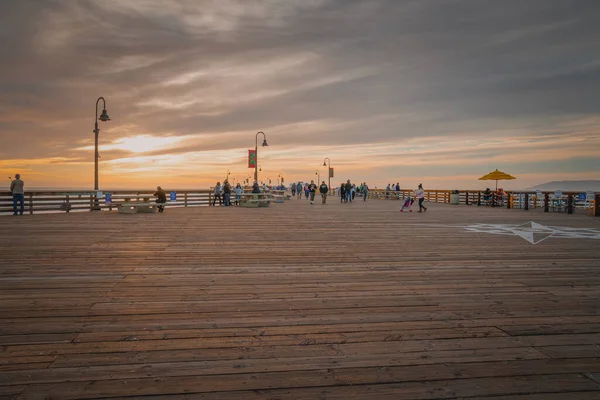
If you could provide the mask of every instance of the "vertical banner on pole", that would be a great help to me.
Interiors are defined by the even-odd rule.
[[[334,177],[334,168],[329,168],[329,177],[332,178]]]
[[[256,150],[252,149],[248,150],[248,168],[256,168]]]

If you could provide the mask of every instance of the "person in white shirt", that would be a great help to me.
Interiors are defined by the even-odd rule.
[[[418,199],[419,203],[419,211],[417,212],[425,212],[428,210],[427,209],[423,204],[425,196],[424,197],[424,192],[422,184],[419,184],[418,188],[415,192],[415,197]]]

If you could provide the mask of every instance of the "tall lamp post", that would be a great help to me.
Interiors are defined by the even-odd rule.
[[[324,159],[323,167],[324,166],[328,166],[328,187],[331,192],[331,182],[330,184],[331,178],[331,161],[328,157]],[[327,163],[328,160],[328,165]]]
[[[317,174],[317,185],[321,184],[320,183],[320,173],[318,169],[315,173],[316,176]]]
[[[100,128],[99,130],[98,120],[105,122],[111,120],[107,113],[106,108],[106,102],[103,97],[99,97],[96,102],[96,108],[95,127],[93,132],[95,133],[95,171],[94,190],[97,191],[98,189],[98,165],[99,155],[98,148],[99,134]],[[103,108],[100,117],[98,117],[98,105],[101,99],[103,103]]]
[[[226,180],[229,180],[230,172],[230,170],[227,170],[227,175]]]
[[[264,147],[268,146],[265,133],[261,131],[260,131],[256,133],[255,148],[255,164],[256,162],[255,170],[255,174],[254,178],[258,183],[258,174],[260,166],[258,164],[258,137],[261,133],[262,134],[264,139],[262,145]]]

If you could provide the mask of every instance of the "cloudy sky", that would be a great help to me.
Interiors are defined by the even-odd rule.
[[[407,187],[422,182],[429,188],[478,188],[487,185],[475,179],[497,167],[520,178],[504,186],[517,188],[558,179],[600,179],[600,3],[596,0],[180,0],[9,0],[0,2],[0,172],[8,177],[19,171],[30,187],[93,187],[94,106],[98,96],[105,96],[111,121],[100,123],[100,188],[164,187],[199,188],[223,179],[228,169],[238,181],[248,177],[247,150],[254,147],[256,131],[265,131],[270,147],[258,149],[261,177],[276,180],[280,173],[289,181],[312,179],[318,168],[324,176],[323,158],[330,157],[338,181],[349,178],[380,187],[393,180]]]

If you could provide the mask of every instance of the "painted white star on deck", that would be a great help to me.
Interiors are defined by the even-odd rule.
[[[496,224],[475,224],[464,227],[467,231],[501,235],[514,235],[522,238],[535,245],[551,237],[560,238],[583,239],[600,239],[600,231],[595,229],[585,228],[558,227],[550,226],[545,226],[535,222],[530,222],[520,225]]]

